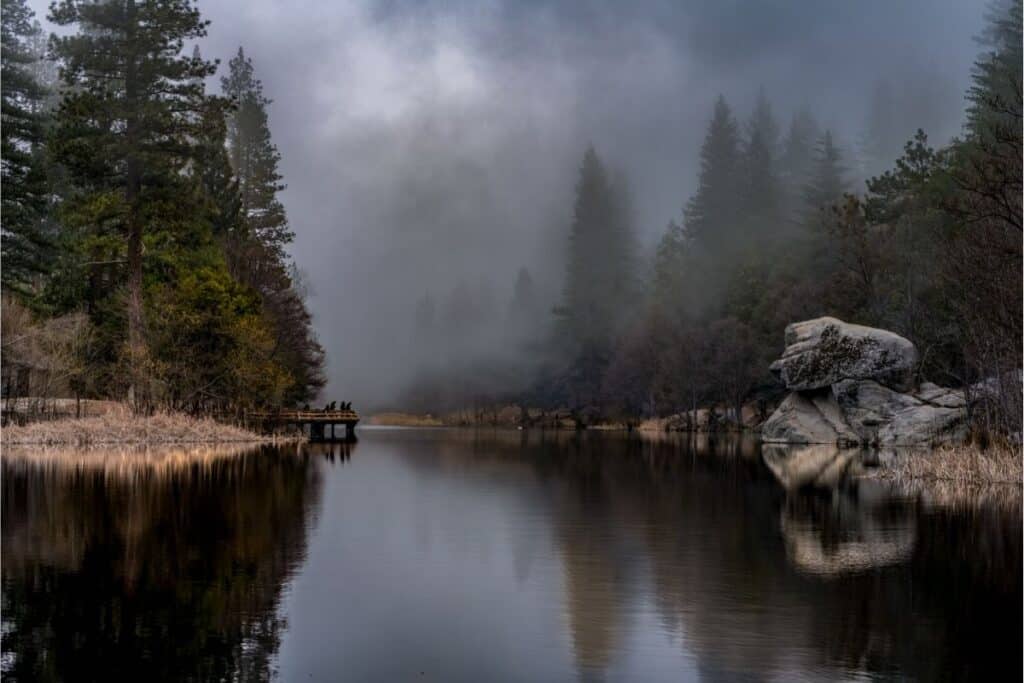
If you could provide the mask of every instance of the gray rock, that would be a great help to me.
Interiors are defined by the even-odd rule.
[[[816,392],[791,393],[780,405],[762,426],[762,441],[780,443],[826,444],[847,443],[858,443],[861,439],[844,421],[838,406],[828,390]]]
[[[946,408],[957,408],[964,409],[967,405],[965,393],[961,390],[940,387],[932,383],[924,382],[920,386],[915,396],[923,402]]]
[[[803,391],[823,388],[845,379],[873,379],[885,385],[902,390],[910,390],[913,382],[913,372],[918,360],[917,348],[908,340],[890,331],[846,323],[830,316],[789,324],[785,331],[786,348],[781,358],[771,365],[771,370],[792,391]]]
[[[923,404],[903,409],[895,414],[889,422],[881,427],[878,432],[878,445],[899,445],[903,446],[958,442],[962,441],[967,437],[968,429],[965,410],[961,408],[949,408],[928,404]]]
[[[887,446],[898,445],[915,445],[958,440],[966,436],[966,416],[963,392],[942,388],[932,384],[923,384],[917,395],[901,393],[884,386],[873,380],[845,380],[832,385],[833,394],[845,421],[864,443]]]

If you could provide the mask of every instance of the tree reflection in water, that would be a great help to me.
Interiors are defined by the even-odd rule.
[[[321,486],[316,468],[293,446],[285,449],[266,447],[242,454],[230,449],[195,450],[167,449],[142,455],[129,453],[5,453],[3,468],[3,627],[4,673],[7,680],[261,680],[271,677],[270,665],[285,626],[278,610],[283,586],[303,557]]]
[[[823,453],[810,450],[787,468],[776,451],[765,468],[759,445],[751,441],[585,434],[494,434],[448,435],[445,440],[472,443],[474,465],[522,467],[524,457],[546,485],[564,573],[566,618],[578,670],[583,679],[602,678],[630,639],[638,602],[653,601],[662,624],[694,657],[703,680],[751,680],[817,672],[824,677],[868,672],[927,680],[953,680],[1003,674],[1008,661],[1019,672],[1020,612],[1005,606],[1020,604],[1021,550],[1019,509],[981,508],[969,511],[932,508],[917,500],[893,496],[877,481],[847,478],[861,469],[850,452]],[[448,466],[466,468],[466,460],[450,447]]]

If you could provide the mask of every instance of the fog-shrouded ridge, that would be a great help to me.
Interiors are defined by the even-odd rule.
[[[743,128],[761,91],[785,134],[792,114],[805,109],[838,141],[853,182],[887,168],[915,129],[923,127],[938,146],[960,131],[964,99],[984,12],[976,3],[919,1],[899,3],[607,2],[283,2],[256,0],[244,3],[199,3],[211,23],[202,56],[221,59],[219,75],[242,44],[270,98],[269,121],[287,188],[281,195],[296,236],[290,251],[304,274],[317,331],[329,358],[327,396],[349,398],[365,409],[400,407],[421,376],[448,372],[469,395],[487,394],[489,381],[511,391],[533,371],[534,355],[509,339],[542,338],[562,297],[574,188],[583,152],[592,143],[612,173],[628,185],[638,260],[650,259],[656,242],[696,188],[700,149],[717,95],[725,96]],[[525,271],[529,281],[529,306],[513,303]],[[37,15],[46,17],[45,1],[33,0]]]

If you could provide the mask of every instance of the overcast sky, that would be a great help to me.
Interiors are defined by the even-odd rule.
[[[202,54],[226,62],[242,44],[271,98],[270,122],[288,188],[282,196],[297,238],[291,250],[311,289],[310,305],[329,360],[329,397],[383,406],[401,378],[395,373],[414,302],[425,290],[442,299],[456,281],[490,282],[499,298],[509,295],[517,268],[528,266],[553,297],[558,291],[558,268],[571,214],[571,192],[582,151],[591,142],[610,165],[626,174],[633,190],[638,232],[645,244],[652,244],[695,187],[697,153],[714,97],[723,93],[743,119],[759,88],[764,88],[783,124],[794,109],[805,105],[848,146],[860,135],[872,85],[883,78],[912,100],[921,87],[920,124],[941,141],[956,133],[985,5],[964,0],[756,1],[557,2],[553,0],[343,1],[287,0],[223,0],[197,3],[212,24]],[[32,0],[43,17],[47,2]]]

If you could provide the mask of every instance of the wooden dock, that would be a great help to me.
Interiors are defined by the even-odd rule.
[[[250,412],[246,417],[267,429],[295,426],[305,431],[308,425],[310,441],[320,441],[354,440],[355,436],[355,427],[359,420],[358,414],[352,410],[280,410],[282,411]],[[344,425],[344,435],[338,435],[336,428]]]

